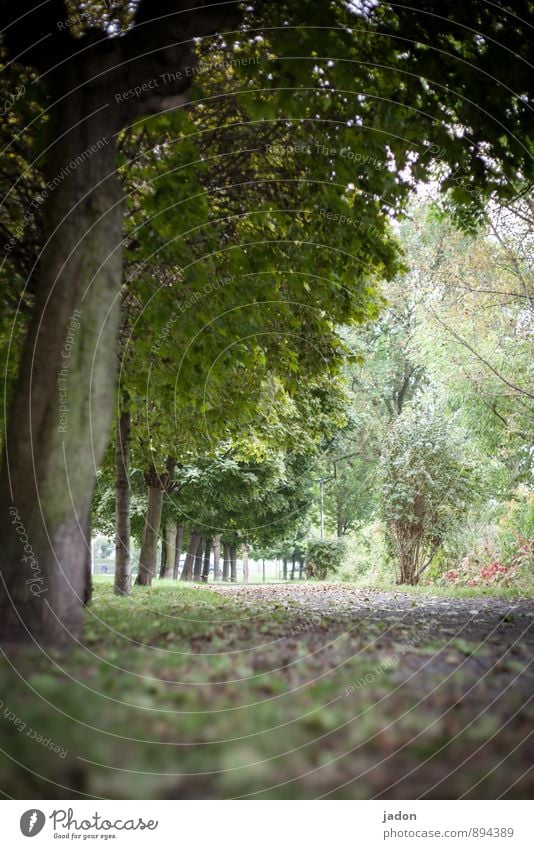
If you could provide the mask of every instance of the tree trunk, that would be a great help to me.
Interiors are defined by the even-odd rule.
[[[266,579],[265,564],[265,559],[263,559],[262,562],[262,580],[264,583]]]
[[[293,552],[292,559],[292,564],[291,575],[290,577],[292,581],[295,580],[296,564],[296,556]]]
[[[230,546],[224,542],[223,549],[223,581],[228,582],[230,575]]]
[[[56,76],[50,100],[61,104],[49,112],[49,146],[45,164],[45,241],[30,284],[36,291],[34,313],[22,353],[19,373],[9,413],[4,466],[0,479],[0,575],[0,640],[10,642],[35,639],[42,644],[63,644],[81,638],[83,627],[83,600],[88,596],[87,532],[95,473],[107,446],[114,405],[116,349],[122,269],[122,194],[116,174],[115,110],[106,107],[110,93],[99,88],[77,90],[83,82],[83,63],[71,63]]]
[[[420,545],[420,535],[416,535],[408,536],[402,533],[396,533],[394,526],[392,530],[392,535],[397,547],[400,573],[397,583],[414,585],[418,583],[418,572]]]
[[[115,456],[116,464],[115,474],[116,478],[115,490],[116,498],[115,517],[116,521],[114,593],[120,595],[129,595],[131,591],[130,524],[129,456],[130,434],[130,412],[123,409],[119,414],[117,425],[116,452]]]
[[[404,584],[415,585],[418,583],[417,568],[416,562],[411,551],[406,552],[402,552],[399,559],[400,571],[400,577],[398,581],[399,584]]]
[[[237,549],[235,545],[231,545],[230,548],[230,556],[231,582],[237,582]]]
[[[165,573],[167,557],[166,542],[166,525],[164,525],[162,531],[161,557],[160,560],[160,571],[159,575],[160,579],[165,577]]]
[[[195,554],[194,569],[194,581],[200,581],[201,579],[203,563],[204,539],[201,535],[199,542],[197,550]]]
[[[201,541],[201,537],[199,533],[193,530],[190,535],[188,550],[186,556],[184,565],[180,579],[186,581],[190,581],[193,579],[195,560],[196,554]]]
[[[213,548],[214,570],[214,581],[219,581],[221,577],[220,566],[221,540],[221,535],[219,534],[213,538]]]
[[[139,561],[139,567],[136,581],[136,585],[151,585],[156,572],[157,564],[157,548],[162,511],[164,493],[162,488],[148,485],[148,494],[147,512]]]
[[[204,583],[208,583],[209,577],[210,560],[210,556],[212,544],[212,538],[206,538],[205,543],[204,558],[201,578]]]
[[[172,577],[175,581],[178,577],[179,573],[180,559],[182,551],[183,544],[184,528],[180,524],[177,528],[176,545],[173,573]]]
[[[194,38],[213,33],[239,17],[233,2],[221,13],[204,14],[195,7],[185,14],[178,4],[171,4],[169,17],[158,29],[151,26],[145,3],[141,4],[140,30],[105,39],[88,30],[88,44],[57,30],[64,28],[67,4],[54,2],[46,25],[39,4],[23,3],[20,8],[2,3],[2,28],[10,33],[3,40],[9,61],[19,58],[33,69],[47,91],[47,138],[38,145],[44,157],[44,187],[38,196],[28,200],[28,216],[44,200],[44,237],[39,259],[26,284],[36,293],[33,316],[23,349],[9,412],[0,485],[0,642],[36,641],[44,645],[72,643],[83,636],[83,601],[89,597],[87,536],[95,471],[100,466],[108,440],[114,405],[116,350],[122,278],[123,199],[117,172],[117,132],[138,117],[183,104],[194,63]],[[158,89],[119,106],[112,93],[126,91],[139,80],[164,80]]]
[[[284,556],[283,561],[283,579],[287,581],[288,574],[288,570],[287,568],[288,564],[288,560]]]
[[[303,580],[304,560],[302,556],[302,554],[299,558],[299,580]]]
[[[242,547],[242,558],[243,580],[244,583],[248,583],[249,579],[249,564],[248,560],[249,556],[249,547],[246,543]]]
[[[165,529],[165,535],[164,540],[166,552],[166,563],[163,578],[173,578],[174,567],[176,556],[177,530],[177,525],[175,520],[168,520]]]
[[[345,529],[345,522],[344,507],[341,495],[338,490],[336,501],[336,513],[337,535],[338,539],[342,539],[344,537]]]

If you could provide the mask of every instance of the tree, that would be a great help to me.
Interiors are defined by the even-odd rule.
[[[474,465],[467,455],[465,435],[455,430],[452,422],[430,403],[424,406],[408,408],[394,423],[388,436],[380,463],[381,494],[383,515],[398,565],[398,583],[417,584],[423,572],[428,568],[443,542],[446,534],[464,514],[477,497],[477,477]]]
[[[417,319],[412,348],[412,358],[441,392],[451,410],[461,409],[462,421],[488,455],[498,456],[509,470],[513,485],[528,478],[530,471],[529,448],[534,396],[530,386],[530,327],[532,316],[532,224],[529,200],[525,199],[506,207],[490,203],[477,233],[467,235],[458,230],[448,216],[437,215],[434,207],[422,206],[413,210],[414,224],[406,229],[405,242],[413,269],[403,283],[418,295]]]
[[[119,320],[119,295],[122,278],[122,195],[117,173],[116,133],[138,117],[184,103],[191,80],[185,69],[195,65],[194,38],[220,30],[236,14],[233,4],[208,8],[175,2],[158,4],[139,2],[129,29],[111,38],[106,20],[77,34],[64,24],[70,18],[66,4],[57,0],[38,6],[27,0],[16,7],[2,3],[0,21],[6,58],[32,67],[46,84],[48,144],[43,168],[47,186],[44,237],[37,267],[32,272],[35,301],[34,317],[27,336],[9,418],[4,469],[0,485],[0,519],[4,541],[2,565],[1,639],[20,640],[31,638],[59,643],[80,638],[83,624],[82,601],[88,593],[87,544],[94,464],[99,465],[106,447],[113,408],[115,347]],[[37,557],[46,592],[41,598],[29,591],[30,566],[20,560],[20,543],[9,517],[10,504],[18,511]],[[156,79],[162,84],[131,97],[127,93],[144,81]],[[57,408],[58,373],[68,382],[62,410]]]

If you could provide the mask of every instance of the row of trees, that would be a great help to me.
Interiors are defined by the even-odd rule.
[[[381,519],[400,582],[416,583],[468,517],[472,508],[494,500],[506,502],[518,485],[529,481],[531,468],[529,430],[532,412],[529,384],[529,340],[532,312],[530,204],[523,199],[507,210],[489,205],[485,222],[472,236],[461,232],[433,201],[416,205],[398,233],[411,269],[384,287],[388,302],[378,321],[342,332],[353,356],[344,369],[345,394],[337,397],[346,419],[338,415],[336,429],[324,427],[319,449],[296,469],[284,458],[278,435],[276,463],[286,463],[282,475],[271,467],[274,457],[258,459],[254,467],[229,457],[177,472],[169,490],[177,494],[163,511],[163,557],[169,551],[176,564],[182,549],[185,528],[190,541],[183,578],[207,579],[212,536],[201,547],[202,527],[210,533],[225,526],[224,569],[219,568],[220,533],[214,547],[214,578],[237,579],[231,565],[241,544],[256,557],[281,558],[284,578],[301,576],[311,525],[318,531],[319,483],[323,484],[327,532],[342,538],[359,530],[374,519]],[[311,545],[309,576],[323,576],[340,566],[343,550],[326,541],[322,559]],[[270,497],[278,498],[281,478],[286,489],[283,505],[286,517],[267,507]],[[149,582],[156,571],[155,555],[147,578],[142,553],[139,583]],[[168,559],[159,572],[162,577],[178,576]],[[112,517],[109,499],[107,531],[111,533]],[[255,503],[258,493],[263,513],[259,517]],[[293,446],[304,444],[300,433]],[[258,533],[262,517],[268,524]],[[191,517],[202,520],[198,529]],[[296,521],[286,520],[292,510]],[[251,474],[257,489],[250,489]],[[143,498],[140,519],[145,517]]]
[[[401,258],[390,220],[402,213],[417,184],[436,176],[466,228],[475,220],[488,196],[513,199],[532,178],[532,161],[527,150],[528,90],[526,2],[491,7],[481,0],[443,20],[430,0],[412,4],[327,2],[190,4],[175,0],[80,4],[66,0],[24,1],[1,6],[3,85],[9,108],[2,126],[3,262],[1,269],[5,308],[1,337],[7,361],[5,384],[9,406],[0,489],[1,576],[0,638],[60,642],[82,635],[84,601],[91,595],[88,562],[93,485],[100,468],[99,487],[115,486],[120,592],[128,591],[132,472],[143,475],[149,508],[139,574],[148,584],[155,573],[156,541],[165,500],[180,512],[188,494],[198,505],[194,526],[206,537],[246,530],[259,546],[267,527],[289,537],[283,524],[299,514],[294,475],[325,450],[344,413],[339,384],[346,344],[338,327],[366,322],[379,314],[379,282],[395,277]],[[230,490],[209,491],[210,468],[228,464],[222,479],[242,488],[236,501]],[[16,508],[33,556],[21,560],[20,526],[10,520]],[[44,596],[31,592],[37,567],[47,591]],[[107,449],[114,419],[116,448]]]

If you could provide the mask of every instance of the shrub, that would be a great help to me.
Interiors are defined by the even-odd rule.
[[[398,583],[416,584],[442,545],[446,535],[465,513],[478,494],[477,477],[475,469],[466,456],[466,440],[462,433],[455,431],[453,423],[435,410],[410,408],[395,421],[387,438],[380,464],[381,491],[383,516],[389,537],[398,562]]]
[[[441,584],[448,585],[486,587],[512,587],[531,595],[534,589],[534,494],[522,485],[514,491],[510,500],[503,502],[489,501],[477,521],[472,515],[448,539],[443,559],[428,570],[427,576],[435,578]]]
[[[534,539],[518,538],[518,544],[512,556],[504,564],[498,560],[482,561],[475,555],[465,556],[456,568],[450,569],[442,576],[440,583],[447,585],[466,586],[483,588],[499,587],[513,587],[527,594],[532,594],[533,586],[533,577],[532,570],[534,563]]]
[[[314,578],[320,580],[324,580],[329,574],[333,574],[342,566],[345,553],[345,545],[342,540],[334,539],[329,539],[317,540],[308,540],[307,547],[306,563],[308,578]]]

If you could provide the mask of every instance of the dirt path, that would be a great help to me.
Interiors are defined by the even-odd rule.
[[[321,654],[322,663],[336,670],[347,661],[347,648],[366,660],[369,670],[345,686],[345,694],[359,713],[373,712],[372,733],[354,756],[344,757],[344,781],[335,783],[331,774],[320,788],[325,795],[344,796],[350,786],[356,793],[358,777],[363,775],[375,798],[454,797],[478,798],[532,794],[534,790],[532,767],[534,762],[532,698],[534,694],[534,602],[527,600],[427,597],[398,592],[364,591],[334,584],[315,585],[283,584],[210,587],[235,602],[287,612],[297,623],[290,635],[278,641],[279,652],[299,640]],[[334,748],[343,744],[341,733],[341,724],[329,741]],[[339,640],[344,636],[344,650],[339,649]]]
[[[415,596],[409,593],[360,590],[338,584],[298,584],[241,585],[211,585],[210,589],[245,605],[264,604],[281,607],[295,612],[299,609],[327,618],[330,625],[344,624],[350,629],[357,621],[361,624],[378,621],[384,624],[384,638],[390,630],[400,626],[410,629],[416,635],[422,627],[427,637],[456,637],[512,647],[515,641],[534,646],[534,600],[510,600],[502,598],[449,598],[438,596]]]

